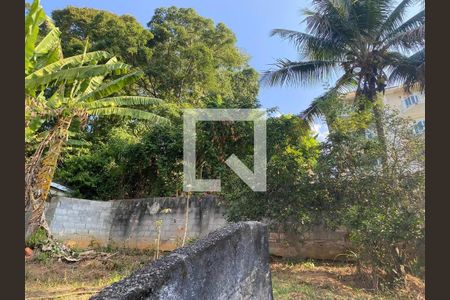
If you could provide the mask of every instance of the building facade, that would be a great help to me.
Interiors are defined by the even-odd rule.
[[[401,116],[407,118],[411,119],[416,123],[413,129],[415,133],[419,134],[425,131],[425,91],[422,92],[416,89],[409,92],[405,92],[402,86],[397,86],[395,87],[387,88],[384,95],[382,95],[382,99],[384,104],[394,109],[398,110]],[[344,99],[352,101],[354,99],[355,93],[353,92],[346,95]]]

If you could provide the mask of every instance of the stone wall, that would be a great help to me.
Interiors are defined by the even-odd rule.
[[[90,299],[153,299],[176,300],[180,299],[191,300],[203,299],[220,300],[238,299],[245,300],[269,300],[273,299],[269,264],[268,241],[268,234],[266,226],[258,222],[243,222],[230,224],[211,233],[206,237],[189,246],[181,248],[137,271],[130,276],[106,288]]]
[[[157,198],[103,201],[97,201],[60,197],[56,197],[47,206],[46,215],[48,222],[53,233],[57,238],[64,241],[71,246],[83,248],[91,245],[127,247],[143,249],[155,247],[158,233],[156,221],[161,221],[161,239],[160,246],[161,250],[172,250],[180,246],[184,231],[185,209],[186,198]],[[271,230],[269,240],[271,254],[284,257],[330,259],[343,258],[343,254],[349,246],[346,230],[341,229],[334,231],[317,226],[303,235],[285,233],[281,230]],[[225,209],[218,199],[212,196],[192,197],[190,203],[188,229],[188,239],[199,239],[210,232],[223,226],[227,223],[224,217]]]

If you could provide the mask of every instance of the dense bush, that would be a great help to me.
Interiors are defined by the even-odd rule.
[[[323,147],[317,170],[317,175],[324,188],[323,194],[333,199],[333,205],[328,209],[334,213],[328,216],[328,221],[346,226],[350,232],[350,238],[356,248],[361,264],[371,269],[374,287],[401,282],[407,272],[413,271],[413,264],[420,256],[420,244],[424,241],[425,183],[424,152],[424,136],[414,134],[410,122],[401,118],[394,112],[386,110],[383,115],[386,133],[387,159],[383,164],[380,158],[385,154],[377,139],[369,138],[361,134],[361,129],[365,130],[370,129],[370,119],[366,122],[361,122],[361,114],[352,115],[348,118],[339,120],[335,131],[331,133]]]
[[[261,193],[254,193],[235,176],[226,182],[226,188],[223,193],[229,207],[228,216],[229,220],[264,219],[276,225],[285,225],[286,230],[306,230],[313,224],[324,224],[332,229],[342,225],[347,228],[360,269],[371,275],[374,288],[389,287],[402,282],[406,273],[416,273],[423,257],[425,184],[424,175],[424,136],[414,134],[410,122],[398,116],[396,112],[385,110],[382,115],[386,130],[386,147],[381,146],[377,137],[369,137],[366,132],[373,132],[373,120],[369,104],[366,111],[355,111],[351,108],[336,107],[347,117],[338,117],[334,119],[332,129],[326,141],[320,145],[306,133],[301,134],[302,129],[297,127],[301,120],[285,117],[269,120],[268,127],[268,167],[267,171],[268,191]],[[387,155],[386,162],[382,162],[383,155]]]
[[[63,49],[68,53],[79,53],[82,49],[77,46],[89,36],[91,49],[107,49],[145,72],[144,78],[131,87],[141,94],[162,98],[165,102],[165,106],[157,108],[157,112],[171,120],[171,126],[156,127],[146,122],[106,116],[87,119],[87,127],[74,133],[83,141],[87,142],[84,147],[67,149],[56,175],[58,181],[74,189],[80,197],[99,199],[128,198],[150,196],[170,196],[179,194],[182,189],[182,108],[259,108],[257,97],[258,91],[258,73],[248,65],[249,57],[236,46],[236,38],[231,30],[221,23],[216,24],[211,20],[198,15],[194,10],[174,7],[157,9],[147,25],[147,30],[130,16],[119,16],[100,10],[69,7],[52,14],[64,37]],[[239,156],[252,154],[251,127],[247,124],[216,122],[198,123],[198,175],[207,178],[214,178],[226,170],[223,166],[223,159],[234,153]],[[104,34],[107,30],[115,34]]]
[[[310,212],[320,205],[317,201],[316,187],[313,181],[313,171],[316,166],[319,150],[319,144],[303,120],[297,116],[284,115],[278,118],[270,118],[267,123],[267,192],[254,192],[239,179],[236,175],[232,174],[222,180],[224,186],[222,194],[228,206],[228,218],[233,221],[242,219],[253,220],[269,219],[273,222],[279,224],[286,224],[286,220],[303,223],[311,223],[319,214],[314,215]],[[249,156],[246,162],[249,167],[253,165],[253,157]]]

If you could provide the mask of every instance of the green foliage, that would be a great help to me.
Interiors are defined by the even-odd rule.
[[[57,174],[57,178],[78,192],[79,196],[85,197],[89,199],[99,199],[104,200],[126,198],[135,198],[149,196],[155,196],[172,195],[181,190],[182,162],[182,131],[180,127],[174,128],[170,126],[156,126],[148,130],[145,135],[140,137],[133,134],[131,128],[116,128],[109,133],[105,142],[98,144],[86,154],[66,155],[62,167]]]
[[[51,261],[52,257],[50,252],[46,252],[38,251],[38,253],[37,254],[33,256],[33,260],[37,261],[38,262],[44,264],[49,263]]]
[[[277,70],[265,74],[263,82],[268,84],[311,83],[340,68],[345,73],[325,96],[315,100],[302,116],[270,117],[267,121],[267,192],[254,193],[223,163],[229,155],[235,154],[250,168],[253,164],[253,125],[248,122],[198,122],[197,127],[197,178],[222,178],[222,195],[228,207],[227,216],[230,220],[262,220],[294,230],[304,230],[320,221],[332,227],[343,225],[349,230],[356,257],[364,267],[370,267],[379,286],[398,282],[405,273],[420,270],[419,250],[424,239],[424,158],[423,137],[414,135],[408,123],[391,112],[382,112],[374,93],[382,90],[384,84],[380,78],[388,67],[394,68],[392,80],[407,80],[408,85],[414,85],[424,68],[421,52],[408,58],[395,51],[398,47],[411,49],[422,46],[423,17],[420,13],[404,23],[402,17],[409,1],[405,0],[393,11],[389,1],[355,1],[315,1],[315,11],[306,11],[308,34],[276,29],[273,34],[294,42],[306,54],[304,62],[279,61]],[[248,57],[236,47],[236,36],[225,25],[200,16],[192,9],[171,7],[157,9],[145,29],[131,16],[119,16],[95,9],[70,7],[52,12],[57,29],[34,1],[26,18],[25,48],[26,124],[27,143],[36,145],[63,118],[69,117],[73,123],[64,133],[73,140],[64,150],[55,178],[73,189],[79,197],[101,200],[155,196],[173,196],[182,193],[183,149],[182,108],[258,108],[258,73],[248,66]],[[306,123],[318,116],[324,116],[330,129],[329,139],[320,145]],[[365,100],[356,101],[357,107],[344,105],[339,91],[356,86]],[[368,138],[364,133],[383,121],[385,141]],[[44,243],[39,232],[29,243],[34,246]],[[369,55],[354,49],[374,49]],[[153,122],[165,120],[157,116],[164,114],[171,122]],[[131,90],[138,96],[123,96]],[[72,56],[64,58],[61,51]]]
[[[48,239],[46,231],[42,228],[37,229],[32,235],[29,236],[25,242],[25,245],[33,249],[38,248],[39,248],[43,245],[45,245]]]
[[[319,203],[315,191],[312,174],[319,154],[319,144],[311,134],[305,122],[297,116],[286,115],[278,118],[269,118],[267,125],[267,156],[268,160],[267,167],[267,191],[256,193],[252,191],[234,174],[229,175],[226,179],[222,179],[223,185],[223,196],[227,201],[228,207],[227,214],[229,219],[233,221],[240,220],[257,220],[266,219],[276,224],[286,225],[290,223],[301,224],[308,224],[314,222],[315,216],[310,212],[318,207]],[[248,157],[245,162],[252,166],[252,157]]]
[[[40,129],[44,129],[42,125],[48,120],[71,119],[78,117],[85,119],[87,114],[95,115],[102,114],[108,115],[113,114],[159,122],[165,120],[154,114],[148,112],[116,107],[125,106],[156,104],[155,98],[135,97],[127,97],[102,99],[120,91],[141,78],[144,74],[140,71],[129,72],[131,66],[118,62],[117,58],[104,51],[87,52],[89,43],[84,41],[83,53],[64,59],[61,51],[60,32],[46,16],[37,0],[32,5],[26,16],[26,21],[25,43],[27,48],[25,57],[26,65],[25,76],[26,102],[26,141],[31,142],[37,139],[36,134]],[[45,23],[52,30],[38,42],[37,36],[41,31],[40,26]],[[59,51],[57,57],[53,54],[55,50]],[[121,74],[125,76],[113,77]]]
[[[268,144],[267,193],[253,193],[235,174],[223,179],[223,195],[228,205],[227,215],[230,220],[264,220],[273,225],[284,225],[287,231],[304,231],[314,224],[321,223],[333,229],[341,225],[348,229],[356,259],[362,267],[369,270],[373,277],[374,288],[384,288],[403,283],[406,273],[420,272],[423,261],[425,184],[424,165],[424,144],[423,135],[414,135],[411,123],[389,110],[381,111],[386,127],[386,148],[382,147],[378,139],[367,137],[364,132],[373,131],[374,121],[370,112],[372,108],[370,102],[365,111],[356,111],[350,106],[337,105],[332,108],[347,116],[334,118],[333,126],[327,141],[319,145],[310,135],[301,119],[287,116],[268,120]],[[387,152],[386,164],[381,164],[381,158]],[[251,160],[245,161],[251,165]]]
[[[45,220],[42,216],[55,172],[58,166],[58,161],[63,150],[64,146],[70,135],[70,128],[78,125],[84,125],[89,118],[94,118],[99,115],[114,115],[136,119],[146,120],[150,123],[168,123],[168,120],[156,114],[147,111],[158,104],[153,97],[147,99],[143,96],[135,97],[123,97],[105,98],[111,96],[115,96],[125,88],[140,79],[144,75],[142,71],[131,71],[129,65],[118,62],[116,57],[108,57],[105,51],[87,52],[89,42],[86,40],[83,55],[64,60],[62,55],[59,37],[59,31],[47,17],[39,4],[39,0],[35,0],[31,6],[25,18],[25,134],[26,150],[25,179],[25,206],[31,208],[32,214],[26,234],[32,233],[39,227],[46,227]],[[41,26],[45,20],[50,31],[39,43],[37,38],[44,30]],[[141,106],[141,109],[132,109],[126,106]]]
[[[355,246],[360,262],[372,270],[375,288],[401,283],[406,273],[411,271],[412,264],[420,255],[420,245],[424,239],[425,170],[424,165],[424,135],[415,135],[408,120],[404,120],[394,112],[385,110],[382,115],[386,126],[386,138],[387,158],[384,164],[379,163],[384,151],[378,140],[369,138],[360,132],[371,128],[372,121],[363,122],[359,114],[340,119],[339,124],[330,135],[328,141],[323,144],[323,148],[316,172],[323,189],[321,193],[331,204],[323,214],[324,220],[330,225],[343,225],[350,231],[350,238]]]
[[[404,0],[399,3],[393,0],[375,1],[318,0],[312,2],[312,7],[303,11],[306,32],[282,29],[273,29],[272,35],[288,41],[296,47],[300,56],[299,62],[286,59],[278,59],[274,68],[265,72],[262,77],[262,83],[269,86],[282,85],[291,85],[298,86],[314,84],[334,77],[338,71],[342,74],[337,79],[331,90],[317,100],[325,101],[336,92],[344,93],[356,90],[356,95],[363,95],[371,101],[376,101],[376,94],[385,90],[389,80],[391,84],[404,84],[407,89],[417,84],[423,89],[425,85],[425,10],[420,11],[405,21],[405,17],[414,0]],[[323,114],[314,100],[303,114],[315,116]],[[381,140],[382,125],[377,124]],[[417,52],[411,56],[407,56],[412,52]]]
[[[147,91],[155,96],[164,98],[177,103],[188,103],[197,107],[202,106],[203,99],[213,93],[219,93],[224,98],[232,98],[232,76],[246,66],[247,57],[241,53],[235,44],[236,39],[233,33],[222,23],[215,25],[213,21],[200,16],[192,9],[170,7],[156,9],[154,15],[148,25],[149,29],[154,36],[149,45],[153,50],[153,55],[146,70],[149,81]]]
[[[148,63],[137,60],[127,62],[139,67],[144,71],[144,75],[136,84],[141,95],[166,99],[165,105],[150,105],[156,114],[164,114],[169,117],[173,125],[155,126],[145,122],[122,120],[116,117],[104,116],[107,112],[115,112],[122,103],[137,104],[141,107],[149,107],[149,100],[144,103],[137,98],[109,97],[86,105],[94,112],[102,112],[102,116],[88,118],[86,129],[75,133],[80,139],[88,141],[90,145],[79,151],[72,150],[65,153],[57,178],[86,198],[105,199],[176,195],[182,191],[182,109],[191,107],[226,108],[254,108],[259,106],[257,99],[259,74],[247,65],[248,58],[237,48],[235,35],[223,24],[214,24],[212,20],[201,17],[194,10],[171,7],[158,9],[148,25],[154,37],[144,46],[149,48],[152,55],[147,57]],[[198,173],[208,179],[230,170],[223,164],[223,158],[234,152],[240,157],[252,154],[252,128],[247,124],[227,124],[219,122],[198,123],[198,146],[203,154],[198,159]],[[104,11],[71,8],[53,13],[57,25],[61,25],[62,34],[74,39],[78,33],[71,30],[68,26],[72,22],[79,24],[81,35],[88,35],[96,49],[101,43],[102,25],[88,26],[85,22],[90,18],[104,18]],[[120,43],[103,50],[120,49]],[[97,104],[106,107],[99,111]],[[108,17],[121,18],[112,14]],[[70,43],[63,48],[70,47]]]
[[[65,56],[70,56],[83,53],[85,46],[85,42],[88,38],[92,42],[89,51],[105,50],[115,55],[127,63],[136,66],[139,64],[145,64],[147,60],[151,55],[151,50],[146,46],[153,37],[152,33],[147,30],[133,17],[129,15],[118,16],[112,13],[105,11],[88,8],[79,8],[71,6],[64,9],[52,11],[52,18],[56,25],[62,32],[62,43]]]

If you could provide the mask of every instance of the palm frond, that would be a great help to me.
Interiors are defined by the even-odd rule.
[[[417,86],[423,91],[425,88],[425,49],[423,49],[408,57],[404,57],[394,66],[390,68],[391,73],[389,77],[390,82],[399,84],[403,85],[406,91],[410,91],[413,87]]]
[[[41,55],[46,53],[50,51],[56,47],[60,44],[60,40],[59,38],[61,33],[59,29],[55,27],[43,38],[35,48],[35,55]]]
[[[80,97],[79,101],[86,101],[103,98],[108,96],[122,89],[126,86],[134,82],[143,76],[145,74],[141,71],[137,71],[128,74],[119,78],[103,84],[89,93],[84,95],[85,96]],[[114,64],[109,65],[107,64],[103,66],[114,66]]]
[[[404,16],[405,16],[407,8],[411,6],[417,0],[402,0],[397,6],[391,13],[387,19],[386,19],[382,25],[379,30],[379,37],[384,36],[388,33],[390,33],[391,32],[402,24]]]
[[[90,102],[84,102],[86,108],[90,109],[97,108],[111,107],[132,106],[139,106],[158,105],[164,102],[160,99],[150,97],[134,96],[119,96],[117,97],[110,97]]]
[[[322,38],[337,43],[341,43],[343,44],[354,39],[359,33],[358,29],[351,18],[345,15],[342,15],[329,1],[325,1],[315,11],[306,9],[302,12],[305,16],[306,27],[308,33],[319,38]]]
[[[295,45],[300,52],[304,52],[309,59],[324,60],[332,58],[336,59],[339,57],[343,56],[345,49],[338,43],[322,38],[318,37],[308,34],[296,31],[283,29],[275,29],[271,31],[271,36],[277,36],[281,38],[289,41]]]
[[[85,54],[76,55],[71,57],[66,58],[57,61],[39,69],[24,78],[26,79],[30,79],[34,77],[37,77],[46,75],[51,74],[62,69],[64,67],[75,66],[79,66],[84,59],[85,62],[92,61],[100,61],[111,57],[112,55],[105,51],[96,51],[92,52],[89,52]]]
[[[328,98],[329,97],[326,95],[322,96],[314,99],[307,108],[300,113],[300,117],[304,120],[306,121],[306,123],[310,125],[313,124],[316,119],[319,118],[324,115],[323,106],[323,104]]]
[[[46,85],[55,81],[69,81],[80,80],[93,77],[112,73],[117,74],[125,73],[129,69],[129,65],[122,63],[114,63],[116,64],[105,65],[97,65],[76,67],[62,70],[40,76],[33,75],[25,78],[25,89],[27,90],[37,88],[37,87]]]
[[[392,0],[368,0],[366,1],[354,1],[352,6],[354,10],[352,17],[355,18],[358,30],[363,36],[376,36],[379,29],[387,18],[392,10]]]
[[[426,11],[422,10],[399,26],[393,30],[388,34],[387,34],[385,39],[389,45],[389,40],[404,33],[408,32],[417,28],[425,25],[425,12]]]
[[[167,124],[171,122],[165,118],[152,113],[136,109],[117,107],[110,107],[108,108],[101,108],[89,109],[87,112],[92,115],[113,115],[130,117],[135,119],[148,120],[153,123],[160,124]]]
[[[37,1],[33,1],[28,13],[25,18],[25,73],[27,74],[31,69],[33,64],[32,59],[34,55],[35,49],[35,45],[38,37],[39,31],[39,27],[45,20],[45,13],[40,5],[39,1],[35,0]]]
[[[341,94],[347,93],[354,90],[357,85],[357,82],[352,73],[344,73],[336,82],[335,86],[329,90],[323,95],[314,99],[308,107],[308,108],[301,112],[300,116],[309,124],[312,124],[317,118],[325,115],[325,108],[328,101],[335,98]]]
[[[391,37],[386,43],[386,48],[390,47],[406,51],[416,48],[422,48],[425,43],[425,24],[408,31],[399,33],[395,36]]]
[[[287,84],[292,85],[302,85],[315,83],[321,80],[324,80],[335,71],[338,62],[334,61],[323,61],[319,60],[300,62],[295,62],[288,59],[279,59],[275,65],[277,69],[265,71],[261,78],[261,84],[268,86],[274,86],[278,85],[282,86]]]

